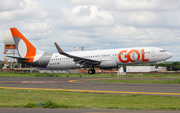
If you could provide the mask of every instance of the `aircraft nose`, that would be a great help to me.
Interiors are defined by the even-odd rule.
[[[172,53],[168,52],[167,54],[168,58],[170,58],[174,55]]]

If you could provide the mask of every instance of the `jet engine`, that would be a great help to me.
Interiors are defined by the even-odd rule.
[[[100,63],[100,68],[103,69],[117,68],[118,68],[118,66],[116,62],[117,61],[111,60],[105,60]]]

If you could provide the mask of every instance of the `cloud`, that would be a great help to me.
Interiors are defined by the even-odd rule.
[[[180,4],[180,1],[174,0],[168,1],[170,0],[62,0],[65,2],[69,4],[76,5],[96,5],[102,9],[106,10],[110,10],[129,11],[135,11],[156,10],[174,10],[179,9]]]
[[[11,27],[17,27],[24,36],[33,43],[34,46],[41,50],[52,52],[57,52],[53,42],[57,42],[65,51],[74,51],[73,47],[79,48],[84,45],[85,50],[103,49],[122,48],[128,47],[147,46],[154,46],[166,49],[175,55],[169,60],[178,60],[180,51],[176,48],[180,48],[179,41],[180,43],[180,32],[179,28],[180,24],[180,1],[174,0],[128,0],[57,0],[48,1],[38,0],[1,0],[0,9],[0,23],[1,25],[0,30],[1,44],[1,48],[4,46],[2,42],[3,41],[4,33]],[[0,54],[0,59],[2,59],[4,55]],[[3,49],[0,50],[1,54],[2,53],[3,53]]]
[[[0,5],[7,5],[8,7],[6,8],[4,8],[0,9],[0,22],[4,21],[8,22],[15,21],[26,21],[24,20],[30,21],[39,20],[45,18],[47,16],[47,12],[43,10],[42,11],[43,6],[37,2],[32,0],[33,1],[26,0],[22,1],[22,0],[18,2],[18,1],[15,2],[15,6],[13,5],[14,1],[13,3],[14,0],[9,0],[8,2],[11,4],[7,4],[7,2],[2,2],[5,3]],[[14,7],[10,8],[12,6]]]
[[[48,29],[49,28],[47,24],[45,23],[27,23],[23,25],[22,28],[24,31],[33,32],[33,33],[38,32],[46,32]]]
[[[0,12],[7,11],[15,10],[23,8],[22,7],[23,0],[15,0],[17,1],[13,0],[7,0],[9,1],[5,0],[1,0],[0,8]]]
[[[97,0],[62,0],[63,2],[67,2],[68,4],[79,5],[94,5],[92,4],[96,3]]]
[[[60,21],[71,24],[73,26],[105,26],[113,24],[114,20],[113,16],[109,13],[105,11],[101,11],[95,6],[77,6],[72,9],[62,8],[61,9],[60,13],[61,12],[63,16],[62,15],[62,20]]]
[[[167,0],[119,0],[80,0],[76,1],[70,0],[66,0],[68,1],[63,1],[65,2],[74,5],[76,10],[78,7],[79,6],[96,6],[97,9],[98,7],[98,11],[104,11],[112,15],[113,22],[110,24],[115,23],[114,21],[118,22],[122,25],[128,26],[143,27],[147,28],[154,27],[164,28],[165,27],[171,27],[177,29],[178,29],[180,25],[179,26],[180,20],[179,19],[180,1],[172,0],[171,2]],[[73,18],[75,16],[68,16],[72,18],[73,20],[74,21],[79,23],[79,21]],[[76,15],[76,17],[80,20],[79,16]],[[72,14],[68,12],[67,14]],[[84,17],[83,20],[86,20]]]
[[[178,29],[180,25],[180,23],[179,19],[180,13],[177,11],[155,11],[157,12],[151,11],[137,11],[131,12],[131,11],[129,12],[116,12],[115,15],[115,21],[118,21],[119,19],[119,23],[125,26],[131,26],[145,28],[156,28],[154,27],[163,28],[171,28]]]

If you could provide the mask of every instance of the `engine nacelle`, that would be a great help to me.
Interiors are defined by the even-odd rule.
[[[118,66],[116,62],[117,61],[111,60],[105,60],[100,63],[100,68],[103,69],[117,68]]]

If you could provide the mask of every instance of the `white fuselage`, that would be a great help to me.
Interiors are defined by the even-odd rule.
[[[160,48],[154,47],[139,47],[135,48],[129,48],[113,49],[103,50],[85,51],[80,51],[68,52],[68,54],[69,54],[85,58],[99,60],[103,61],[104,60],[110,60],[117,61],[115,62],[119,65],[130,64],[136,64],[147,63],[158,62],[166,60],[172,57],[172,54]],[[72,58],[67,57],[58,53],[54,53],[51,58],[49,63],[47,66],[47,68],[51,68],[66,69],[78,68],[80,67],[79,64],[75,63]]]
[[[18,28],[10,28],[12,36],[14,40],[19,55],[18,57],[12,56],[8,56],[8,57],[17,59],[18,62],[26,64],[33,66],[45,68],[61,69],[65,69],[82,68],[80,67],[86,68],[90,68],[88,71],[89,74],[95,74],[95,67],[101,67],[99,68],[104,69],[117,68],[119,64],[120,65],[127,64],[139,64],[143,63],[160,62],[168,59],[174,56],[170,53],[160,48],[152,47],[145,47],[129,48],[111,49],[105,50],[85,51],[70,52],[68,53],[64,52],[56,42],[54,43],[58,53],[51,53],[39,50],[34,47],[17,29]]]

